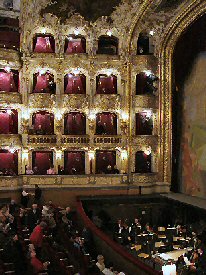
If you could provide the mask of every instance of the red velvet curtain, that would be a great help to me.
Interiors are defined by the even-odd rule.
[[[85,75],[80,75],[67,74],[64,78],[64,93],[67,94],[85,94],[86,92],[86,79]]]
[[[9,114],[5,110],[1,111],[0,109],[0,134],[18,134],[18,112],[15,110],[11,110],[12,112],[13,113]]]
[[[137,153],[136,151],[135,166],[135,172],[138,173],[147,173],[151,172],[151,153],[150,155],[146,155],[143,151],[138,151]]]
[[[96,151],[96,173],[99,174],[106,173],[108,165],[110,165],[112,168],[113,169],[116,164],[116,152],[114,151]]]
[[[152,118],[148,118],[147,113],[145,112],[140,112],[142,113],[137,113],[136,116],[136,135],[152,135],[153,126],[152,123]]]
[[[84,114],[76,112],[72,112],[70,113],[65,115],[64,126],[64,131],[66,135],[85,135],[86,133],[86,118]]]
[[[9,151],[5,150],[0,150],[0,171],[5,172],[5,170],[9,170],[13,171],[17,176],[18,173],[18,152],[10,153]]]
[[[37,53],[54,53],[55,51],[55,41],[53,36],[49,35],[38,35],[40,36],[36,36],[33,41],[34,47],[33,51]]]
[[[145,73],[141,73],[137,75],[136,76],[136,95],[141,95],[147,93],[147,89],[146,91],[147,85],[147,75]]]
[[[71,152],[73,151],[65,151],[64,156],[64,164],[65,174],[85,174],[85,152],[81,151]]]
[[[47,171],[53,163],[53,152],[49,151],[45,152],[32,152],[32,168],[37,167],[38,174],[40,175],[47,174]]]
[[[65,52],[66,54],[79,53],[86,53],[86,42],[85,38],[73,38],[71,37],[70,39],[66,39],[65,44]]]
[[[101,113],[96,115],[96,134],[99,135],[105,134],[108,135],[117,135],[117,118],[116,114],[110,113],[108,113],[104,112],[106,113]]]
[[[11,49],[15,50],[19,48],[20,42],[20,33],[16,31],[8,31],[0,30],[0,47],[4,47],[5,45],[5,48]]]
[[[43,93],[43,92],[47,93],[51,92],[50,85],[50,83],[54,83],[54,76],[52,74],[48,73],[42,74],[37,73],[33,75],[33,92],[36,93]]]
[[[34,129],[36,132],[39,128],[39,125],[41,125],[41,127],[43,134],[53,134],[54,132],[54,118],[53,114],[48,113],[44,111],[41,112],[33,114],[32,119],[32,124],[34,125]]]
[[[101,76],[97,76],[96,83],[97,83],[96,92],[98,94],[117,94],[117,77],[115,76],[109,76],[99,75]]]
[[[0,71],[0,91],[9,92],[18,92],[18,72],[15,71],[11,72]],[[16,75],[17,73],[17,77]]]

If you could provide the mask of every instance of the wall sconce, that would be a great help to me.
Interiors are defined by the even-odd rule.
[[[121,159],[124,160],[128,158],[128,154],[126,150],[122,150],[121,153]]]
[[[88,116],[89,120],[95,120],[96,118],[96,113],[93,111],[91,111]]]
[[[149,76],[153,73],[149,70],[144,70],[143,72],[147,75],[145,76]]]
[[[112,33],[109,29],[106,34],[109,36],[112,36]]]
[[[79,35],[79,30],[77,29],[75,29],[74,32],[75,35]]]
[[[71,72],[74,72],[72,73],[76,75],[80,74],[80,71],[78,67],[77,69],[75,69]]]
[[[105,73],[108,77],[112,75],[113,71],[111,70],[107,70]]]
[[[152,110],[143,110],[144,113],[146,113],[147,118],[151,118],[153,115],[153,114]]]
[[[148,33],[152,36],[153,36],[155,32],[152,30]]]
[[[23,110],[22,113],[22,119],[25,120],[29,120],[30,115],[28,110]]]
[[[46,29],[44,28],[42,28],[41,31],[42,34],[46,34]]]
[[[28,150],[24,150],[22,153],[22,160],[24,161],[28,160],[28,153],[29,155]]]
[[[10,115],[12,114],[12,110],[8,109],[7,108],[6,112],[9,116]]]
[[[12,70],[11,69],[9,66],[5,66],[4,70],[8,73]]]
[[[93,160],[95,156],[95,152],[93,151],[88,151],[89,160]]]
[[[125,123],[129,118],[129,117],[128,113],[124,112],[121,112],[121,118]]]
[[[45,69],[39,69],[39,73],[40,75],[44,75],[45,74],[47,70]]]
[[[54,111],[55,115],[55,118],[60,121],[62,118],[62,114],[60,110],[56,110]]]
[[[9,152],[13,154],[17,149],[14,147],[9,147]]]
[[[145,147],[144,154],[148,156],[149,155],[151,154],[151,147],[147,147],[146,149]]]
[[[62,151],[56,151],[56,159],[59,160],[61,159],[62,155]]]

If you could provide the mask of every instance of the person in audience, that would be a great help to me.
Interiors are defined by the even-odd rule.
[[[40,174],[39,173],[38,168],[37,166],[34,166],[33,170],[33,174],[36,175]]]
[[[33,269],[33,273],[35,274],[39,274],[38,273],[43,271],[47,269],[50,263],[49,262],[45,262],[43,263],[37,258],[35,250],[32,250],[30,253],[30,258],[31,258],[30,262]]]
[[[103,255],[98,255],[97,258],[96,266],[98,267],[101,272],[105,269],[105,266],[104,259]]]
[[[47,174],[50,175],[55,175],[56,174],[54,168],[54,167],[52,164],[48,170],[47,169]]]
[[[11,203],[9,205],[9,213],[12,215],[14,215],[18,209],[18,205],[16,204],[15,200],[11,199]]]
[[[34,201],[35,203],[39,204],[41,199],[42,193],[42,191],[37,184],[35,184],[35,188]]]
[[[64,175],[64,170],[63,166],[58,165],[58,174],[60,175]]]
[[[112,169],[111,165],[108,165],[105,172],[107,174],[112,174]]]
[[[45,133],[43,129],[42,130],[42,126],[43,125],[39,124],[37,129],[36,132],[37,135],[44,135]]]
[[[117,165],[114,165],[113,174],[119,174],[120,173],[118,167],[117,169]]]
[[[41,216],[41,211],[38,207],[37,204],[32,204],[32,209],[29,210],[28,215],[28,227],[32,233],[33,230],[37,225],[40,220]]]
[[[25,187],[23,187],[23,189],[21,193],[21,203],[24,208],[27,208],[29,199],[29,193],[27,193]]]
[[[34,173],[34,172],[29,165],[28,167],[26,166],[25,170],[25,174],[28,175],[33,175]]]
[[[42,244],[43,240],[43,232],[46,227],[47,227],[47,224],[46,223],[42,221],[39,225],[36,226],[30,236],[30,240],[33,245],[34,245],[37,255],[41,253]]]

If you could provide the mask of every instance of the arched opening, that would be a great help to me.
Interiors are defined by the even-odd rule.
[[[47,70],[42,69],[37,73],[33,74],[33,93],[46,93],[55,94],[56,90],[56,84],[54,81],[54,75]]]
[[[158,79],[155,75],[150,72],[142,72],[136,75],[136,95],[142,95],[146,94],[151,95],[155,95],[155,94],[157,91]]]
[[[44,111],[40,111],[35,113],[32,115],[32,127],[30,130],[30,134],[43,135],[50,135],[54,134],[54,115],[48,112]]]
[[[80,175],[85,174],[85,152],[83,151],[65,151],[64,154],[64,168],[65,174],[70,175]]]
[[[172,94],[172,118],[173,122],[172,133],[172,191],[185,193],[189,195],[205,197],[206,193],[206,188],[205,184],[206,176],[205,146],[206,140],[206,133],[205,104],[205,87],[206,51],[206,37],[205,33],[206,23],[206,15],[203,16],[191,24],[187,30],[181,35],[175,47],[173,59],[174,70],[174,74]]]
[[[67,54],[73,54],[86,53],[86,38],[81,35],[68,35],[65,40],[65,45],[64,52]]]
[[[33,39],[33,51],[36,53],[54,53],[55,51],[55,40],[53,35],[51,34],[35,34],[34,38]]]
[[[19,22],[19,21],[20,20],[12,18],[0,17],[0,48],[11,49],[15,50],[19,50],[20,44]]]
[[[65,114],[64,119],[64,134],[67,135],[86,135],[86,118],[85,114],[78,112],[71,112],[67,114]]]
[[[116,151],[102,150],[97,150],[96,153],[96,174],[113,174],[114,167],[116,164]]]
[[[151,173],[151,153],[146,153],[143,151],[137,151],[135,155],[135,172],[138,173]]]
[[[17,110],[11,109],[3,109],[1,110],[0,111],[0,134],[18,134],[18,114]]]
[[[154,53],[154,49],[151,37],[147,32],[141,32],[139,35],[137,43],[137,54],[140,55],[147,55],[152,54]]]
[[[98,113],[96,116],[96,135],[117,135],[117,115],[113,113],[107,112],[101,112],[103,113]]]
[[[83,74],[79,74],[69,73],[64,76],[64,93],[67,94],[86,94],[86,76]]]
[[[53,152],[51,151],[33,151],[32,154],[32,169],[34,172],[34,174],[41,175],[45,175],[47,174],[47,170],[49,170],[49,168],[53,166]]]
[[[118,38],[117,38],[114,36],[103,35],[98,38],[98,49],[97,54],[101,54],[116,55],[118,54]]]
[[[144,111],[136,113],[136,135],[152,135],[153,133],[153,115],[152,111],[148,110],[144,110]]]
[[[5,69],[0,69],[0,92],[11,92],[15,93],[18,92],[19,80],[19,72],[16,70],[12,70],[8,67],[3,68]]]
[[[13,176],[18,175],[18,151],[13,151],[15,152],[8,150],[0,149],[0,171],[2,175],[7,176]]]
[[[109,75],[109,76],[105,74],[101,74],[96,77],[96,93],[99,94],[117,94],[117,77],[114,75]]]

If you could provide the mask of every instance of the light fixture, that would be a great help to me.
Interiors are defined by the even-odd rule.
[[[123,160],[127,159],[128,155],[126,150],[122,150],[121,153],[121,159]]]
[[[42,28],[41,31],[42,34],[46,34],[46,29],[44,28]]]
[[[107,76],[111,76],[112,74],[112,70],[107,70],[106,73]]]
[[[4,70],[8,73],[12,70],[11,69],[9,66],[5,66]]]
[[[30,116],[29,111],[26,109],[22,111],[22,119],[24,120],[28,120]]]
[[[93,160],[95,156],[95,152],[93,151],[88,151],[89,160]]]
[[[62,155],[62,151],[56,151],[56,159],[58,159],[56,160],[61,159]]]
[[[54,113],[55,113],[55,117],[57,120],[61,120],[62,118],[62,114],[60,110],[55,110]]]
[[[77,29],[75,29],[74,32],[75,35],[79,35],[79,30]]]
[[[67,36],[67,38],[70,42],[73,38],[71,36]]]
[[[6,109],[6,113],[10,115],[12,114],[12,110],[8,109],[7,111]]]
[[[123,121],[127,121],[129,118],[129,117],[128,113],[124,112],[121,112],[121,118]]]
[[[112,36],[112,33],[109,29],[106,34],[109,36]]]
[[[12,147],[10,147],[9,150],[9,152],[13,154],[16,150],[16,148]]]
[[[151,154],[151,147],[147,147],[144,151],[144,154],[148,156]]]
[[[152,36],[153,36],[155,32],[152,30],[148,33]]]
[[[75,75],[80,74],[80,72],[79,68],[75,69],[74,68],[73,72]]]
[[[40,69],[39,72],[40,75],[44,75],[46,73],[46,69]]]
[[[153,73],[149,70],[144,70],[143,72],[147,75],[145,76],[149,76]]]
[[[91,120],[95,120],[96,117],[96,113],[93,111],[91,111],[88,116],[89,119]]]
[[[146,115],[147,118],[151,118],[153,114],[152,110],[144,110],[142,111],[147,114]]]
[[[22,153],[22,160],[28,160],[28,150],[23,150]]]

